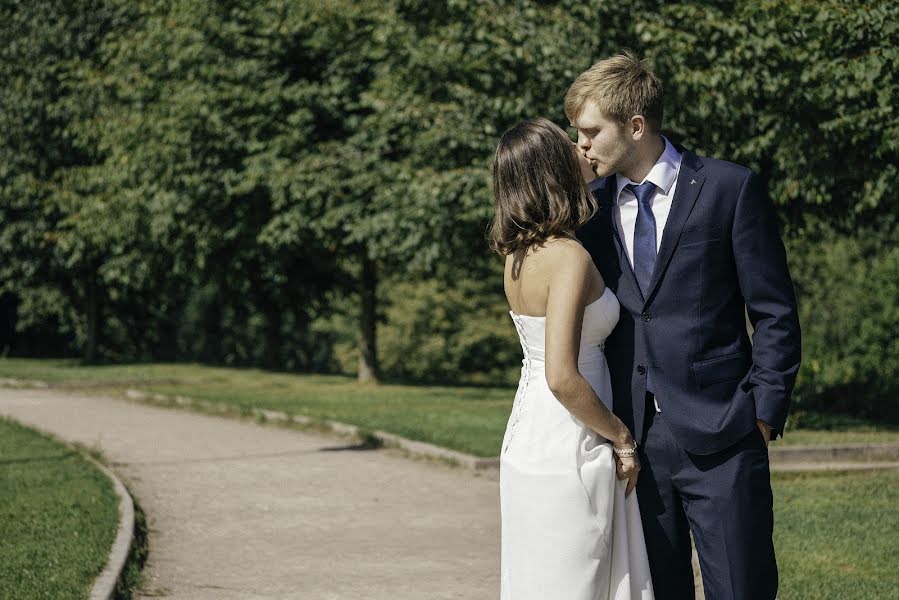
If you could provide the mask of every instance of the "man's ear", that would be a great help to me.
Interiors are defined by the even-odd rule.
[[[637,115],[632,116],[628,124],[629,132],[634,141],[638,141],[648,134],[647,129],[647,123],[645,117],[642,115],[637,114]]]

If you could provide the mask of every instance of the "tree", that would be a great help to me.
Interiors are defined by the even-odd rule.
[[[659,13],[645,17],[636,27],[668,89],[666,125],[674,137],[688,140],[693,149],[752,166],[765,180],[793,233],[814,232],[822,223],[846,231],[871,225],[892,232],[889,239],[895,242],[895,190],[899,182],[899,118],[894,112],[899,94],[899,5],[894,2],[853,3],[835,0],[824,2],[765,2],[708,3],[685,2],[667,3]]]
[[[284,58],[269,37],[276,34],[280,17],[277,3],[226,2],[222,3],[126,2],[129,19],[104,49],[105,64],[95,80],[96,94],[106,98],[95,121],[104,124],[98,134],[108,154],[101,176],[147,218],[147,231],[153,250],[143,255],[154,267],[141,293],[151,292],[162,282],[169,315],[156,314],[155,319],[195,323],[199,340],[183,338],[189,347],[180,349],[181,355],[196,353],[202,358],[236,364],[260,364],[277,369],[290,359],[282,337],[287,327],[301,332],[308,320],[309,306],[320,298],[329,276],[330,257],[305,224],[292,239],[276,243],[265,231],[275,202],[266,183],[275,156],[293,151],[303,138],[290,117],[300,102],[284,84]],[[189,306],[193,315],[182,312]]]
[[[7,84],[0,91],[0,138],[0,246],[4,259],[0,264],[0,293],[16,297],[18,331],[37,329],[49,321],[51,328],[72,333],[87,360],[96,360],[103,329],[103,307],[108,295],[102,272],[110,260],[114,261],[118,245],[134,236],[127,223],[112,219],[105,190],[91,181],[91,169],[102,159],[94,144],[75,135],[72,124],[94,113],[96,101],[75,84],[76,73],[84,62],[92,60],[116,16],[99,1],[85,0],[66,4],[44,1],[5,4],[0,21],[0,73]]]
[[[392,275],[482,276],[490,271],[483,227],[492,211],[488,169],[499,133],[524,117],[545,114],[561,119],[561,100],[568,84],[589,62],[589,56],[572,52],[572,47],[591,48],[594,36],[583,4],[564,1],[551,6],[525,1],[505,3],[500,11],[491,2],[462,2],[439,6],[400,1],[380,4],[378,12],[363,4],[338,2],[299,9],[292,22],[305,70],[297,84],[312,101],[307,107],[312,113],[311,145],[274,185],[286,191],[275,195],[286,198],[271,226],[282,233],[311,217],[316,228],[341,257],[346,275],[357,282],[360,326],[359,377],[363,380],[376,380],[378,367],[376,345],[377,285]],[[317,25],[312,31],[298,25],[312,21]],[[332,43],[339,36],[344,46]]]

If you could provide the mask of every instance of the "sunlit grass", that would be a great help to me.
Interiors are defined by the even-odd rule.
[[[188,364],[159,364],[99,366],[81,366],[77,361],[0,359],[0,377],[42,380],[50,383],[75,385],[106,384],[114,390],[132,387],[163,394],[182,395],[201,400],[223,403],[238,409],[261,408],[349,423],[370,430],[384,430],[410,438],[482,456],[497,456],[514,395],[514,389],[507,387],[457,387],[391,384],[364,385],[349,377],[330,375],[304,375],[268,372],[255,369],[219,368]]]
[[[118,500],[108,479],[79,454],[69,448],[12,421],[0,419],[0,598],[15,598],[21,600],[52,598],[61,600],[87,598],[94,581],[104,566],[118,527]]]
[[[781,575],[779,600],[796,600],[893,599],[899,589],[899,555],[896,551],[896,542],[899,538],[899,470],[817,474],[774,474],[772,483],[775,497],[775,544]]]

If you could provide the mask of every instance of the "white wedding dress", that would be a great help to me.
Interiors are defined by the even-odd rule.
[[[625,498],[626,481],[618,481],[610,442],[579,422],[552,394],[545,380],[545,317],[520,316],[510,311],[520,338],[524,356],[520,382],[502,445],[500,475],[502,528],[501,555],[501,600],[652,600],[653,593],[636,492]],[[601,399],[611,409],[611,384],[602,344],[617,323],[620,309],[616,296],[607,288],[600,298],[585,307],[579,353],[579,370]]]

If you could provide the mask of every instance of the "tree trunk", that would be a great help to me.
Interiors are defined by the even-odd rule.
[[[362,261],[362,272],[360,286],[361,309],[358,378],[358,382],[378,382],[378,370],[376,344],[376,301],[377,279],[376,266],[373,260],[365,256]]]
[[[204,308],[201,321],[202,325],[202,343],[199,348],[199,357],[202,362],[217,364],[222,364],[224,360],[223,342],[224,332],[222,327],[224,298],[223,283],[215,280],[213,291],[209,295],[209,302],[203,304]]]
[[[98,351],[100,331],[100,306],[99,295],[96,272],[91,271],[87,278],[86,300],[87,304],[86,309],[87,315],[87,339],[84,358],[86,362],[91,363],[96,362],[98,355]]]
[[[265,314],[265,339],[264,360],[266,368],[272,370],[283,370],[284,366],[281,361],[282,331],[282,311],[275,303],[271,303],[264,306]]]

